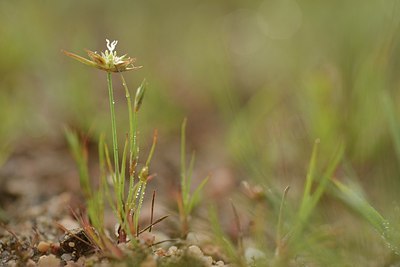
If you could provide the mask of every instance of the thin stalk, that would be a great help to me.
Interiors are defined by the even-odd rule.
[[[104,136],[100,136],[99,149],[99,160],[101,172],[101,178],[105,193],[106,196],[110,206],[117,218],[118,214],[117,209],[111,195],[108,185],[106,172],[106,168],[108,165],[109,172],[112,173],[112,168],[109,156],[107,145],[106,145],[104,140]]]
[[[159,131],[155,130],[153,136],[153,140],[151,148],[145,165],[147,167],[149,167],[151,160],[154,154],[155,149],[157,142],[158,136],[158,132]]]
[[[186,151],[186,127],[187,119],[185,118],[182,124],[181,129],[181,152],[180,150],[181,157],[180,161],[181,167],[181,186],[182,196],[183,202],[186,198],[187,199],[187,188],[186,165],[186,159],[185,155]]]
[[[152,176],[149,176],[149,168],[150,162],[154,153],[155,148],[157,141],[157,130],[155,130],[153,137],[153,141],[152,146],[150,150],[149,155],[147,159],[146,164],[140,172],[139,175],[139,187],[138,191],[136,195],[135,201],[139,201],[137,203],[137,207],[135,211],[135,226],[138,230],[138,224],[141,210],[145,194],[147,182]],[[138,235],[139,231],[137,231]]]
[[[234,216],[234,221],[236,225],[238,233],[237,244],[239,257],[243,259],[244,254],[243,237],[243,233],[241,225],[239,216],[235,206],[234,205],[232,201],[231,200],[231,205],[233,210]]]
[[[139,230],[138,228],[140,215],[141,210],[145,194],[145,193],[147,182],[144,182],[140,181],[139,183],[141,184],[140,191],[140,197],[138,202],[136,211],[134,215],[135,217],[135,228],[138,229],[137,231],[137,236],[139,232],[138,230]]]
[[[303,196],[300,208],[300,213],[302,213],[305,209],[307,204],[309,204],[308,201],[310,201],[311,195],[311,189],[314,179],[316,166],[316,162],[320,140],[316,139],[314,143],[314,144],[311,157],[307,174],[306,179],[305,187],[304,189]]]
[[[283,219],[282,221],[283,214],[283,210],[285,202],[290,186],[287,186],[284,190],[284,192],[282,196],[279,212],[277,228],[276,239],[276,248],[275,255],[279,255],[283,246],[282,245],[282,229]]]
[[[154,190],[153,192],[151,206],[151,214],[150,223],[149,232],[153,231],[152,230],[153,223],[154,211],[154,207],[155,201],[156,191]]]
[[[115,103],[113,94],[113,90],[111,73],[107,72],[108,91],[109,93],[110,113],[111,113],[112,133],[113,149],[114,155],[115,175],[117,177],[118,177],[119,167],[118,146],[117,133],[116,125],[115,110]]]
[[[125,204],[126,206],[126,210],[128,210],[135,207],[135,203],[133,203],[135,179],[135,171],[138,160],[139,153],[139,149],[137,141],[137,130],[138,122],[137,115],[138,109],[136,106],[136,100],[135,103],[134,110],[132,110],[132,105],[131,96],[125,80],[121,72],[120,74],[123,86],[125,90],[125,96],[127,101],[129,121],[129,147],[130,151],[129,160],[129,186],[127,200]]]
[[[192,178],[194,165],[195,159],[195,152],[193,152],[191,158],[189,165],[188,171],[186,175],[186,184],[185,184],[187,193],[186,191],[186,195],[184,199],[183,200],[184,208],[187,216],[189,215],[190,211],[190,200],[191,198],[189,194],[190,193]]]
[[[128,144],[128,137],[126,137],[123,152],[120,176],[118,187],[119,191],[117,194],[117,201],[118,209],[121,214],[120,215],[121,218],[120,225],[121,228],[119,232],[119,238],[120,236],[122,242],[126,242],[126,236],[129,232],[128,231],[129,227],[127,222],[126,211],[127,210],[125,204],[124,206],[125,198],[125,173],[127,156]]]
[[[127,154],[128,140],[125,140],[125,143],[123,153],[121,169],[120,175],[119,186],[119,192],[118,197],[119,195],[120,201],[121,209],[124,210],[125,192],[125,174]]]
[[[125,90],[125,95],[127,102],[128,109],[129,123],[129,145],[130,151],[129,166],[129,170],[130,176],[134,175],[134,166],[138,156],[137,137],[137,114],[136,109],[133,113],[132,107],[132,103],[130,93],[125,80],[122,74],[123,73],[120,73],[123,86]]]

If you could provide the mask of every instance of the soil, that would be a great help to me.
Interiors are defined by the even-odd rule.
[[[194,241],[185,243],[175,241],[165,242],[158,246],[148,246],[146,238],[156,242],[171,239],[171,230],[164,230],[175,223],[166,223],[148,236],[144,235],[141,239],[141,247],[133,248],[125,244],[117,245],[124,254],[119,260],[94,251],[83,230],[75,217],[76,213],[84,210],[83,200],[80,193],[78,175],[76,166],[64,141],[56,141],[48,140],[41,142],[36,141],[24,144],[20,144],[0,170],[0,266],[149,266],[185,266],[189,264],[193,266],[225,266],[223,260],[224,256],[214,247]],[[110,231],[115,222],[110,215],[110,220],[105,219]],[[112,233],[108,233],[112,240],[116,240]],[[194,240],[200,240],[197,236]]]

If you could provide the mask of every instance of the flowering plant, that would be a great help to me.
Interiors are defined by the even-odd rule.
[[[79,143],[78,137],[72,131],[67,131],[67,137],[80,170],[80,180],[82,189],[87,201],[88,215],[91,223],[100,235],[97,234],[87,227],[88,234],[97,246],[101,249],[107,247],[108,242],[104,238],[103,205],[104,199],[107,199],[118,220],[117,234],[119,242],[135,241],[143,230],[139,229],[139,218],[148,180],[153,176],[148,172],[157,139],[155,132],[152,146],[145,164],[140,170],[136,170],[139,158],[139,148],[137,140],[138,113],[145,93],[146,85],[145,79],[136,91],[135,97],[132,104],[130,93],[124,78],[121,72],[142,68],[133,65],[134,59],[126,55],[118,56],[115,50],[118,41],[110,41],[106,38],[107,50],[99,53],[87,50],[90,60],[63,50],[64,54],[86,65],[106,71],[109,99],[111,121],[114,167],[103,135],[99,140],[99,160],[101,173],[99,191],[94,191],[91,186],[87,164],[86,153],[82,153],[85,149]],[[116,120],[112,76],[113,71],[120,74],[125,92],[129,118],[129,132],[124,145],[121,163],[120,160]],[[113,197],[109,189],[110,182],[114,192]],[[129,183],[126,187],[126,177]]]
[[[129,57],[126,54],[122,56],[117,56],[115,49],[118,42],[117,40],[110,42],[107,38],[106,40],[107,46],[107,50],[99,54],[90,50],[86,50],[90,59],[90,60],[70,52],[62,50],[63,53],[72,58],[77,60],[82,63],[108,72],[120,72],[133,70],[141,68],[143,66],[134,66],[133,64],[137,59]]]

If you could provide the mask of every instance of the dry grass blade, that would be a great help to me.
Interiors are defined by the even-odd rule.
[[[150,232],[152,231],[152,227],[154,215],[154,207],[155,201],[156,191],[154,190],[152,195],[151,210],[150,226],[149,231]]]
[[[138,232],[138,236],[139,235],[147,230],[151,228],[155,225],[161,222],[165,219],[169,217],[169,215],[166,215],[158,219],[152,223],[148,226]]]

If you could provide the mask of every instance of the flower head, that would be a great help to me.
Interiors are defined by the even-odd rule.
[[[127,55],[117,56],[115,49],[118,42],[117,39],[111,42],[106,38],[106,42],[107,50],[99,54],[90,50],[86,50],[90,59],[90,60],[80,56],[73,53],[62,50],[62,52],[68,56],[77,60],[89,66],[95,67],[102,70],[109,72],[120,72],[138,69],[142,67],[133,65],[136,59],[128,57]]]

